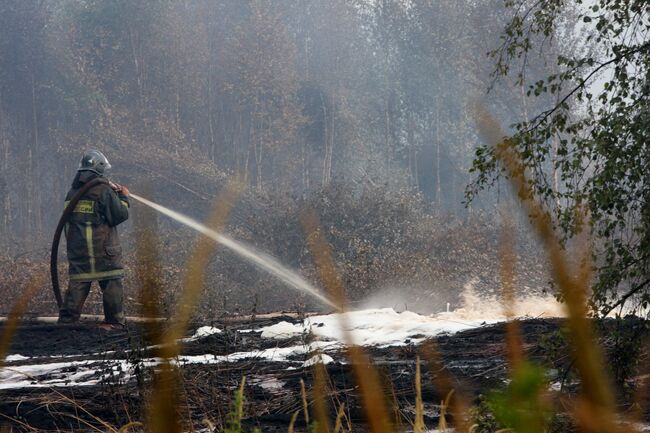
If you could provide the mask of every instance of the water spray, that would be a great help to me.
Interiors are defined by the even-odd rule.
[[[234,252],[246,260],[267,271],[291,287],[308,294],[320,301],[320,302],[340,311],[340,307],[319,292],[314,286],[292,270],[287,268],[272,257],[216,231],[193,219],[187,216],[151,201],[136,194],[130,193],[130,197],[139,202],[208,237]]]

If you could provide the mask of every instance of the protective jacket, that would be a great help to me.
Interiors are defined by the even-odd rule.
[[[116,193],[108,184],[100,183],[92,188],[83,195],[72,213],[66,225],[67,254],[69,263],[69,277],[71,281],[88,281],[113,279],[122,277],[124,273],[122,262],[122,251],[116,226],[128,219],[129,200],[126,196]],[[66,197],[65,206],[83,184],[99,176],[91,171],[82,171],[77,173],[71,188]]]

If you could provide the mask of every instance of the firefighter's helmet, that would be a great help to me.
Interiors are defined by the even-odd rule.
[[[90,171],[95,173],[99,175],[104,175],[106,171],[110,169],[111,167],[110,163],[103,153],[97,150],[91,149],[86,151],[82,157],[77,171]]]

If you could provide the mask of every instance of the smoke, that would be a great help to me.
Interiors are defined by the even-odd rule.
[[[361,305],[361,309],[386,308],[392,308],[396,311],[410,311],[422,314],[430,314],[440,318],[468,321],[501,321],[506,319],[503,302],[497,295],[484,292],[480,293],[475,289],[478,280],[474,278],[465,284],[461,292],[457,296],[444,289],[437,291],[435,289],[423,291],[416,288],[394,288],[377,293],[364,300]],[[533,317],[538,318],[561,317],[565,316],[564,306],[549,294],[532,293],[528,290],[524,290],[515,300],[512,310],[516,317]]]

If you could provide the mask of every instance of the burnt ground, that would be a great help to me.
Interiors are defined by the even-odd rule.
[[[119,427],[131,421],[144,419],[144,401],[149,400],[154,367],[142,361],[156,355],[150,332],[165,326],[160,322],[150,327],[140,323],[131,323],[125,331],[107,333],[91,322],[78,325],[25,322],[19,326],[9,353],[32,357],[27,360],[7,362],[7,368],[23,365],[82,360],[88,360],[97,371],[93,378],[100,381],[94,385],[8,389],[0,390],[0,414],[4,423],[19,431],[93,430],[93,426],[105,431],[108,425]],[[197,428],[205,425],[205,418],[220,426],[229,410],[233,394],[245,375],[247,383],[245,390],[247,427],[259,426],[264,431],[286,431],[292,414],[301,408],[300,379],[304,380],[309,391],[312,384],[312,370],[301,365],[311,354],[291,355],[286,362],[249,359],[211,364],[185,364],[178,370],[181,377],[179,413],[184,422]],[[423,395],[428,423],[437,423],[439,403],[445,396],[433,385],[437,377],[449,376],[456,391],[475,401],[480,394],[504,386],[507,380],[505,334],[504,324],[496,324],[433,339],[445,367],[432,374],[423,361]],[[213,323],[224,332],[185,343],[182,354],[187,355],[221,355],[303,344],[310,339],[308,335],[287,340],[262,339],[257,329],[284,320],[296,322],[296,318],[281,316],[230,323]],[[413,416],[415,399],[415,363],[421,347],[408,344],[387,348],[369,348],[368,352],[383,377],[388,399],[397,403],[399,416],[406,425]],[[565,374],[561,367],[571,365],[570,355],[556,343],[561,320],[536,319],[520,321],[525,348],[530,358],[547,363],[550,355],[556,357],[548,382],[563,382],[569,392],[575,391],[575,381],[571,374]],[[344,403],[347,410],[346,420],[356,429],[363,430],[357,388],[343,353],[328,352],[336,361],[327,365],[332,406]],[[125,360],[133,373],[129,381],[114,371],[108,380],[106,361]],[[298,419],[297,428],[304,430],[302,414]],[[70,374],[75,373],[76,366],[69,366]]]

